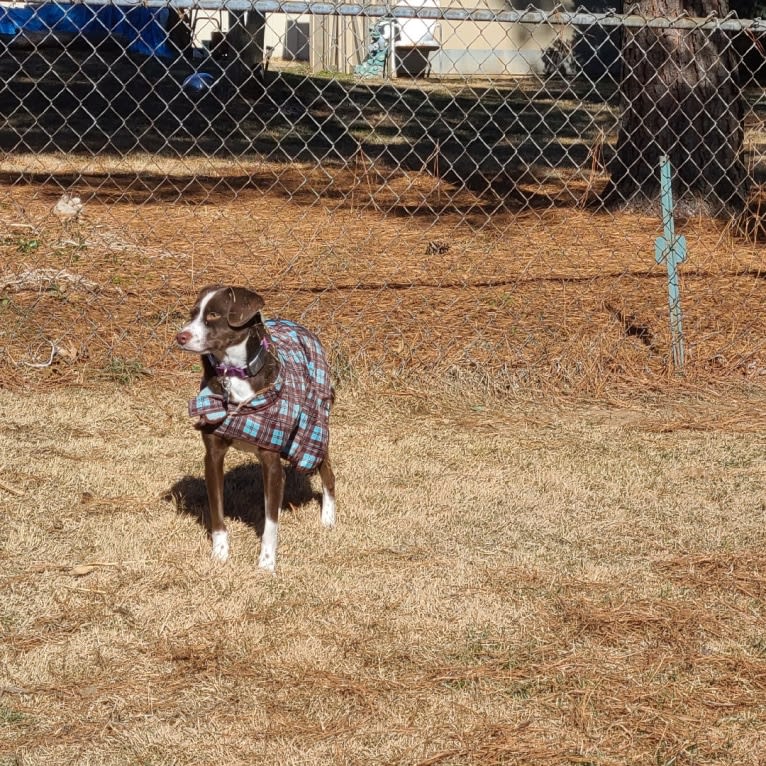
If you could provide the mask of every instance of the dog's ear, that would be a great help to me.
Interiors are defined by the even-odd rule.
[[[256,293],[248,289],[240,287],[227,287],[230,305],[227,317],[228,324],[235,329],[243,327],[253,320],[264,305],[262,297]]]

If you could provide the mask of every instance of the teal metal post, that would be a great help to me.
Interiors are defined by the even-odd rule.
[[[686,238],[682,235],[676,236],[673,215],[673,203],[671,181],[671,168],[669,158],[664,155],[660,159],[661,206],[664,235],[656,239],[655,259],[658,264],[666,263],[668,274],[668,293],[670,316],[672,358],[675,369],[681,371],[684,365],[684,344],[678,272],[677,266],[686,259],[687,253]]]

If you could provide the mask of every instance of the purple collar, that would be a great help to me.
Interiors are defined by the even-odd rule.
[[[228,366],[223,364],[217,364],[214,368],[215,372],[218,377],[234,377],[242,379],[246,379],[250,377],[246,368]]]
[[[253,359],[244,367],[238,367],[230,366],[220,363],[210,354],[207,355],[209,361],[215,372],[218,377],[233,377],[244,379],[255,376],[264,366],[266,359],[267,353],[271,346],[268,336],[262,338],[258,351]]]

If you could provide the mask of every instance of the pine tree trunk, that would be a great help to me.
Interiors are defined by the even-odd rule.
[[[678,207],[687,214],[696,213],[726,215],[741,211],[747,195],[747,176],[743,161],[743,111],[736,52],[729,36],[721,31],[651,28],[626,29],[623,37],[621,95],[623,112],[615,155],[609,166],[611,179],[603,198],[608,205],[643,207],[657,202],[659,190],[659,158],[664,153],[670,157],[674,178],[674,194]],[[684,11],[693,16],[728,13],[728,0],[641,0],[638,6],[647,19],[654,16],[675,17]]]

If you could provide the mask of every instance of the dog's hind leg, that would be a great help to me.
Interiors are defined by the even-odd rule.
[[[278,542],[278,521],[283,499],[284,485],[284,474],[279,453],[262,450],[259,453],[263,474],[265,516],[259,561],[259,567],[273,573],[275,571]]]
[[[336,520],[335,481],[335,477],[331,465],[329,453],[318,469],[322,482],[322,501],[321,522],[324,527],[331,528],[335,526]]]
[[[203,433],[202,437],[206,448],[205,459],[205,475],[209,506],[210,518],[210,531],[212,539],[212,557],[222,562],[227,561],[229,554],[229,545],[228,534],[224,521],[224,503],[223,494],[224,472],[224,458],[231,443],[213,434]]]

